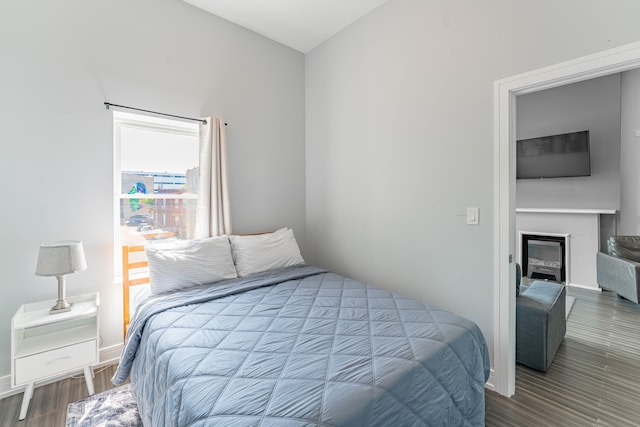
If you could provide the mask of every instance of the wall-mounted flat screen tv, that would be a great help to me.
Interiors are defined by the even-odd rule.
[[[590,154],[589,131],[584,131],[526,139],[516,141],[516,179],[533,179],[590,176]]]

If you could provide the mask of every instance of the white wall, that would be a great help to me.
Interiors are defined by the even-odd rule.
[[[235,232],[263,231],[286,225],[293,227],[298,238],[304,242],[304,55],[177,0],[115,0],[111,1],[57,0],[33,3],[16,0],[0,1],[0,185],[2,190],[0,264],[0,378],[10,373],[9,319],[21,303],[56,298],[56,278],[36,277],[34,273],[39,243],[62,239],[83,239],[89,269],[68,277],[68,294],[100,291],[102,348],[121,342],[121,288],[113,282],[113,194],[111,113],[102,106],[105,101],[187,116],[219,115],[228,122],[232,222]]]
[[[493,350],[493,126],[493,81],[640,39],[640,28],[634,20],[640,12],[640,3],[620,0],[608,2],[574,0],[531,2],[525,1],[421,0],[391,0],[306,55],[307,224],[308,259],[317,264],[460,312],[479,324]],[[480,226],[466,226],[464,214],[468,206],[480,207]]]
[[[618,234],[625,235],[640,235],[640,196],[638,192],[640,188],[640,150],[639,145],[640,139],[637,133],[640,129],[640,70],[634,70],[623,73],[621,79],[622,107],[621,130],[621,160],[620,164],[621,182],[621,202]]]
[[[527,208],[620,209],[620,73],[521,96],[517,98],[517,120],[516,127],[517,139],[523,139],[586,130],[590,131],[591,176],[582,177],[516,180],[516,207]]]

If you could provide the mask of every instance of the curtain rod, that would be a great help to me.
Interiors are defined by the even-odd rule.
[[[107,102],[104,102],[106,109],[109,109],[111,106],[121,108],[139,111],[160,115],[171,117],[200,122],[206,125],[207,123],[206,119],[193,118],[164,113],[143,109],[132,107],[115,104]],[[225,127],[228,123],[224,123]]]

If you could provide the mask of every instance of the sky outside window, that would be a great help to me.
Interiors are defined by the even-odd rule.
[[[122,127],[121,166],[121,171],[168,172],[184,174],[187,170],[198,166],[199,148],[198,138],[194,136],[180,135],[129,127]]]

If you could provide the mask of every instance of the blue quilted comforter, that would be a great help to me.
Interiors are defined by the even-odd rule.
[[[484,424],[484,386],[489,374],[489,359],[485,340],[476,324],[453,313],[310,266],[296,266],[150,298],[142,303],[130,326],[118,369],[112,381],[117,385],[131,376],[132,387],[144,424],[149,426],[455,426]]]

